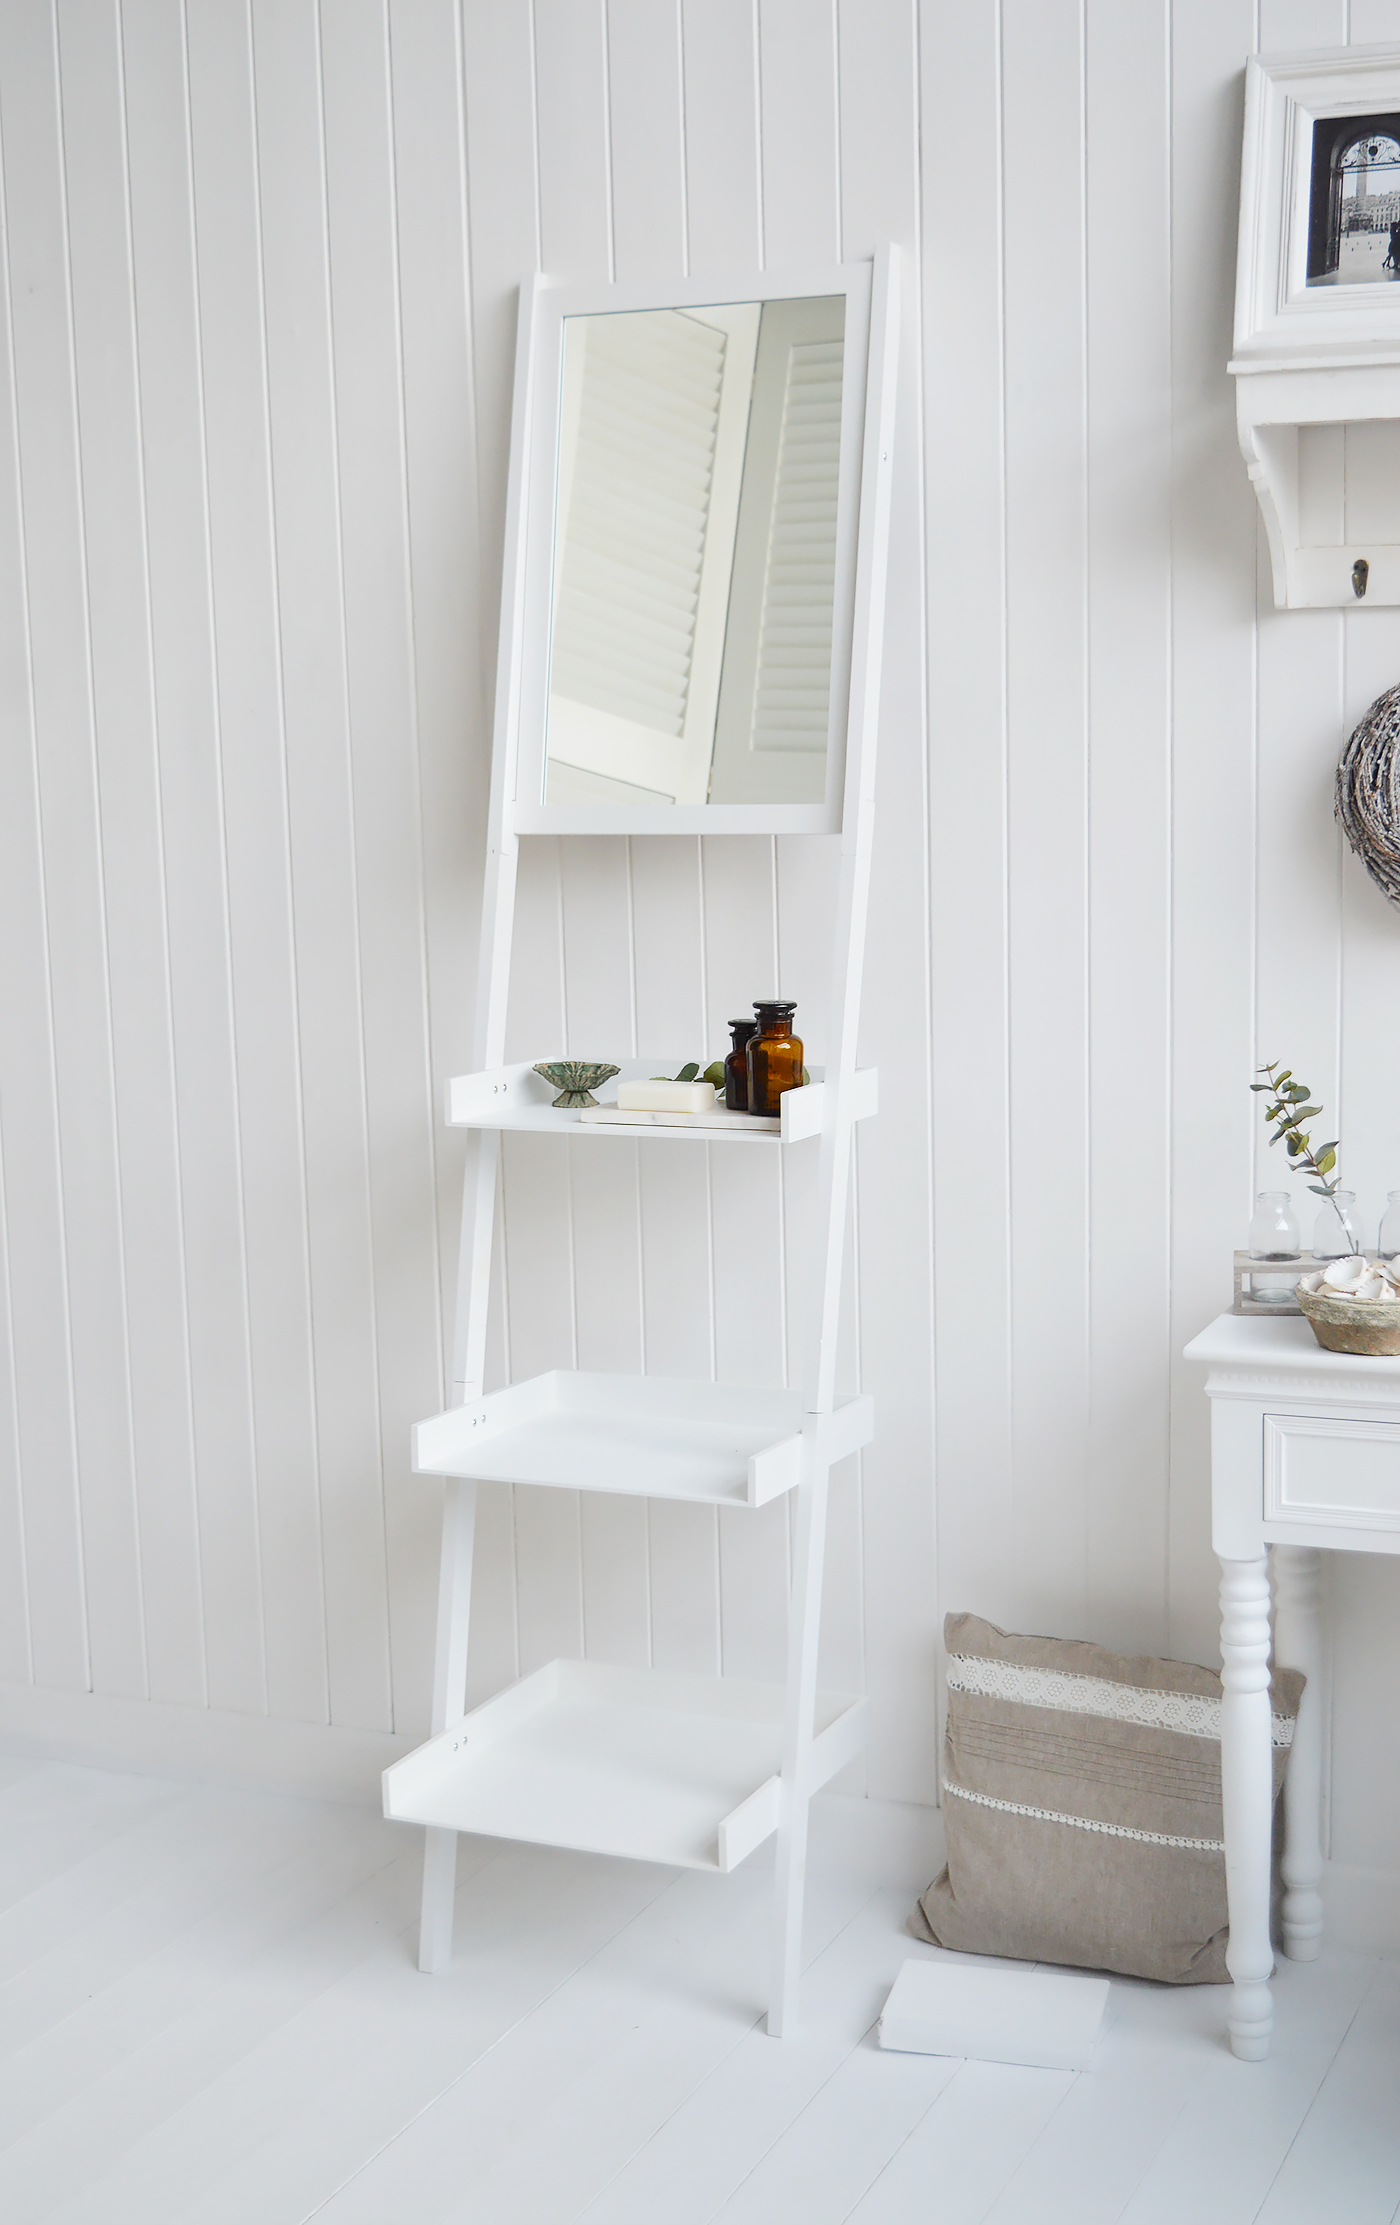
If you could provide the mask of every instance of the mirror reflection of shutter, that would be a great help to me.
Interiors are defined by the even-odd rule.
[[[753,749],[824,750],[827,742],[841,402],[842,343],[838,340],[795,341],[791,347],[774,494],[755,688]]]
[[[710,802],[823,800],[828,737],[842,385],[844,302],[835,298],[765,304],[757,355],[745,477],[737,533],[723,684],[720,696]]]
[[[627,789],[657,800],[703,803],[707,791],[751,362],[758,312],[740,311],[739,331],[679,311],[594,316],[567,327],[561,455],[562,548],[553,619],[546,800],[582,803]],[[730,393],[734,368],[742,392]]]

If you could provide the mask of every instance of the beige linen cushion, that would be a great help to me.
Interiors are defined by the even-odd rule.
[[[1220,1675],[1195,1664],[1113,1654],[1089,1642],[1011,1635],[971,1614],[945,1620],[950,1685],[942,1786],[948,1865],[919,1903],[911,1928],[943,1948],[1104,1969],[1176,1983],[1225,1982],[1228,1937],[1220,1782]],[[1274,1793],[1279,1794],[1304,1680],[1297,1671],[1281,1670],[1272,1678]]]

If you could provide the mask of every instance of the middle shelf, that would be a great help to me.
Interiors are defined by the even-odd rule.
[[[726,1505],[759,1506],[797,1486],[803,1418],[799,1392],[649,1376],[625,1376],[558,1370],[509,1386],[421,1422],[413,1428],[413,1469],[419,1473]],[[834,1462],[872,1441],[874,1427],[873,1400],[866,1394],[840,1400],[823,1422],[825,1455]]]

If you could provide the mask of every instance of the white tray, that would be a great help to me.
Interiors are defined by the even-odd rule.
[[[552,1101],[556,1093],[530,1062],[456,1077],[448,1085],[448,1124],[461,1127],[568,1136],[574,1139],[615,1140],[622,1123],[615,1104],[617,1082],[676,1072],[684,1061],[669,1054],[620,1062],[618,1075],[597,1089],[597,1108],[556,1108]],[[767,1147],[806,1140],[820,1135],[826,1094],[823,1068],[811,1066],[812,1082],[782,1095],[779,1121],[716,1108],[715,1115],[636,1115],[626,1123],[634,1136],[673,1142],[695,1140]],[[873,1067],[856,1070],[853,1097],[854,1118],[859,1121],[877,1112],[879,1075]],[[601,1123],[593,1113],[611,1112]]]
[[[793,1488],[799,1480],[802,1416],[798,1392],[646,1376],[619,1376],[562,1369],[526,1380],[417,1424],[412,1434],[415,1472],[727,1505],[759,1506]],[[874,1427],[873,1401],[863,1395],[839,1401],[827,1424],[830,1457],[837,1460],[871,1441]]]
[[[562,1660],[550,1663],[475,1710],[454,1727],[383,1772],[385,1816],[424,1825],[703,1869],[729,1871],[777,1828],[785,1695],[783,1686]],[[822,1785],[863,1748],[868,1707],[864,1699],[817,1695],[813,1785]]]

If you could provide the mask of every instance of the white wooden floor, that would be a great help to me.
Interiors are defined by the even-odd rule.
[[[484,1841],[462,1842],[456,1956],[449,1974],[428,1980],[413,1965],[420,1835],[359,1811],[0,1757],[0,2215],[7,2225],[293,2225],[312,2216],[328,2225],[703,2225],[838,2225],[1058,2225],[1387,2225],[1400,2204],[1400,1964],[1340,1954],[1281,1970],[1279,2046],[1269,2066],[1238,2065],[1223,2048],[1221,1992],[1115,1983],[1111,2024],[1091,2074],[1050,2073],[881,2053],[870,2030],[909,1940],[910,1831],[878,1869],[828,1821],[808,1925],[807,2015],[797,2037],[774,2043],[758,2027],[770,1881],[752,1866],[726,1879]]]

